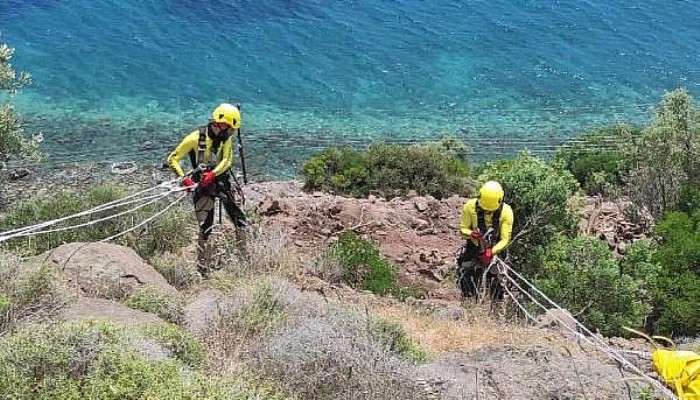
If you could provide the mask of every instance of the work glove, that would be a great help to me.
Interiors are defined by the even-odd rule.
[[[192,192],[194,185],[195,187],[195,183],[194,181],[191,177],[187,176],[181,180],[181,185],[185,187],[185,189],[186,187],[188,192]]]
[[[216,178],[216,174],[211,171],[207,171],[202,174],[202,178],[200,183],[202,187],[206,187],[210,185],[214,182]]]
[[[493,253],[491,248],[486,248],[481,256],[481,263],[485,265],[491,264],[490,263],[493,257]]]
[[[483,235],[482,234],[477,227],[471,230],[471,238],[477,240],[481,240]]]

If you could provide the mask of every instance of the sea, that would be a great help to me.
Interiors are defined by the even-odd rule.
[[[350,146],[360,149],[377,142],[412,144],[454,135],[470,145],[475,160],[494,160],[526,150],[545,157],[576,135],[620,122],[640,125],[648,122],[665,92],[683,87],[696,96],[700,90],[700,0],[193,0],[0,0],[0,42],[15,48],[12,68],[32,74],[33,83],[8,99],[22,117],[27,134],[42,133],[48,158],[40,165],[55,168],[78,162],[114,162],[159,163],[184,135],[207,123],[213,108],[221,102],[240,103],[243,114],[241,130],[249,173],[261,179],[296,178],[305,160],[331,146]]]

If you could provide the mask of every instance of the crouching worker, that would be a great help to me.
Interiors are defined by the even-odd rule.
[[[211,121],[205,126],[199,128],[187,135],[178,145],[168,157],[168,163],[181,179],[181,184],[194,190],[193,196],[195,212],[199,227],[197,247],[197,267],[202,275],[206,276],[212,266],[212,249],[209,241],[214,219],[215,198],[219,198],[228,216],[236,227],[236,239],[240,252],[245,252],[245,236],[246,218],[244,213],[236,202],[235,192],[231,180],[237,185],[231,171],[233,155],[232,137],[240,127],[241,121],[240,111],[237,106],[225,103],[220,105],[213,111]],[[185,156],[189,156],[194,172],[188,175],[184,173],[180,163]]]
[[[498,254],[504,251],[510,242],[514,220],[513,212],[510,206],[503,203],[504,192],[500,184],[494,181],[488,181],[480,188],[478,197],[470,199],[462,206],[460,222],[460,231],[465,243],[460,250],[457,260],[457,270],[458,284],[464,298],[478,297],[479,291],[483,284],[482,279],[486,275],[486,283],[493,299],[502,299],[504,294],[503,286],[499,281],[498,271],[494,267],[486,271],[489,266],[494,255]]]

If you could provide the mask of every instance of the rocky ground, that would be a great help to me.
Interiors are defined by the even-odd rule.
[[[305,193],[298,182],[263,182],[246,185],[246,208],[257,211],[262,225],[278,228],[286,232],[291,253],[301,258],[310,257],[335,240],[340,232],[351,230],[378,243],[383,254],[397,265],[401,282],[419,287],[424,295],[424,299],[401,302],[354,291],[304,274],[302,269],[287,277],[296,291],[306,298],[347,304],[401,322],[409,333],[437,356],[432,361],[411,368],[410,373],[416,382],[423,382],[436,399],[629,399],[645,384],[627,380],[633,377],[601,353],[567,336],[553,326],[536,327],[522,320],[506,321],[496,318],[473,305],[460,303],[451,275],[455,254],[461,243],[457,228],[460,209],[465,199],[457,196],[442,200],[418,196],[388,200],[374,197],[355,199],[323,193]],[[91,294],[104,292],[103,284],[118,280],[120,289],[148,285],[187,302],[187,318],[183,325],[196,336],[207,323],[207,315],[215,314],[233,300],[218,292],[180,293],[132,252],[109,245],[86,246],[68,245],[43,257],[62,267],[66,281],[79,289],[78,300],[61,312],[66,319],[105,318],[120,323],[148,323],[159,317],[134,310]],[[622,206],[593,198],[581,200],[582,230],[607,241],[612,251],[622,255],[630,242],[645,235],[645,227],[626,221]],[[104,167],[88,166],[38,175],[34,173],[8,181],[9,190],[3,199],[6,204],[29,195],[44,194],[67,187],[89,185],[106,178]],[[128,175],[111,175],[136,185],[149,185],[171,177],[155,168]],[[644,342],[613,339],[616,348],[638,352],[650,349]],[[634,359],[641,368],[651,374],[651,365],[648,359]],[[105,261],[119,259],[119,264]]]

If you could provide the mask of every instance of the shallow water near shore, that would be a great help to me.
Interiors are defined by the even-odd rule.
[[[699,2],[654,0],[635,5],[622,1],[469,1],[465,2],[408,0],[351,2],[343,1],[218,0],[209,2],[163,0],[148,2],[101,0],[32,1],[6,0],[0,5],[0,40],[16,48],[13,67],[33,73],[34,83],[13,100],[28,122],[28,132],[43,130],[51,163],[96,160],[161,159],[183,134],[206,122],[211,108],[221,101],[241,102],[244,113],[243,130],[250,162],[274,177],[291,176],[305,158],[329,145],[346,144],[361,147],[377,139],[405,144],[453,133],[470,143],[477,158],[494,158],[526,149],[546,155],[557,145],[579,132],[619,121],[644,123],[664,92],[684,85],[695,95],[700,81],[699,27],[688,15],[700,15]]]

